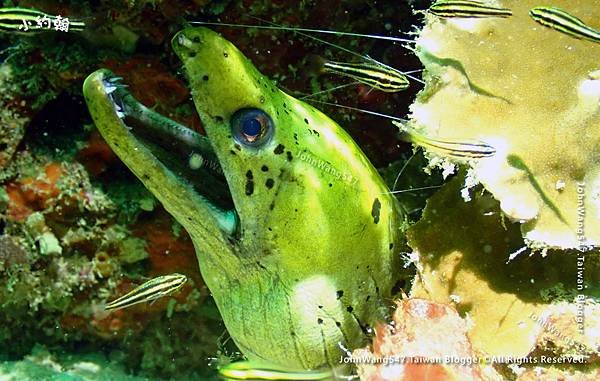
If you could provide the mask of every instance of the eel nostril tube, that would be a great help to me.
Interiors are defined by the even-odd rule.
[[[191,40],[186,37],[185,35],[181,34],[180,34],[177,39],[177,42],[181,45],[191,49],[193,44]]]

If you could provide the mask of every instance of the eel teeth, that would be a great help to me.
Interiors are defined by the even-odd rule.
[[[123,109],[124,108],[120,103],[116,102],[114,104],[115,111],[117,115],[120,119],[123,119],[125,116]]]
[[[117,88],[117,86],[111,83],[112,84],[109,84],[105,85],[105,90],[107,94],[110,94],[114,92]]]

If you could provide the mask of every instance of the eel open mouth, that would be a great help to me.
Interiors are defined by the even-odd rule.
[[[109,70],[102,70],[99,75],[102,91],[114,108],[114,115],[121,121],[122,127],[127,130],[126,138],[131,141],[136,152],[143,147],[145,152],[161,163],[163,168],[170,172],[170,176],[187,189],[191,189],[210,210],[223,231],[231,235],[235,234],[239,223],[232,196],[220,163],[208,138],[146,107],[135,99],[121,82],[122,78],[114,76]],[[118,155],[133,172],[140,178],[139,172],[121,153],[117,151]],[[113,149],[120,146],[116,140],[106,136],[99,126],[103,135]],[[157,197],[162,198],[153,191]]]

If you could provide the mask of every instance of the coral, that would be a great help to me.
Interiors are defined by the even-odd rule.
[[[11,67],[5,63],[0,66],[0,169],[4,168],[12,157],[25,132],[25,126],[29,121],[30,118],[23,113],[21,102],[18,102],[18,88],[13,77],[13,71]]]
[[[116,266],[109,255],[109,254],[104,251],[100,251],[95,254],[93,261],[93,269],[99,276],[103,278],[108,278],[116,270]]]
[[[572,381],[594,381],[600,379],[600,371],[597,370],[587,375],[577,371],[573,372],[566,372],[556,369],[547,369],[540,367],[536,367],[536,368],[524,371],[517,379],[517,381],[553,381],[557,380]]]
[[[540,25],[527,14],[530,9],[541,4],[536,0],[504,0],[498,3],[514,12],[510,18],[456,19],[441,19],[431,14],[426,15],[426,25],[418,37],[416,52],[425,67],[426,88],[411,107],[413,126],[426,135],[445,140],[462,141],[475,139],[495,147],[497,153],[492,157],[469,162],[473,177],[499,200],[503,212],[513,220],[520,221],[523,236],[531,248],[571,248],[600,244],[600,154],[598,149],[600,125],[599,101],[600,85],[597,74],[600,57],[600,44],[581,40]],[[600,9],[595,2],[555,0],[544,2],[544,6],[559,7],[591,24],[600,17]]]
[[[93,177],[95,177],[106,171],[110,165],[115,163],[118,160],[116,156],[98,132],[94,131],[90,135],[85,145],[78,153],[78,159],[85,167],[89,174]]]
[[[0,378],[7,381],[18,380],[39,380],[72,381],[88,380],[93,381],[138,381],[147,380],[147,378],[129,375],[123,368],[104,356],[97,354],[84,354],[68,355],[52,353],[42,346],[36,346],[32,352],[22,360],[0,363]]]
[[[7,168],[8,183],[3,184],[5,206],[1,217],[7,221],[0,239],[0,319],[4,323],[0,329],[0,342],[5,343],[19,335],[18,345],[3,348],[0,357],[27,354],[33,344],[84,341],[98,344],[105,340],[129,340],[139,334],[168,308],[172,313],[190,309],[205,299],[206,291],[197,291],[192,282],[171,300],[177,302],[169,307],[169,300],[158,301],[150,308],[108,313],[102,309],[106,301],[129,290],[143,281],[131,281],[144,273],[142,264],[147,260],[146,241],[132,235],[130,230],[116,222],[118,205],[101,190],[92,184],[81,163],[53,162],[47,157],[37,157],[25,152],[18,155]],[[164,228],[171,236],[170,218],[163,213]],[[176,271],[165,266],[154,270],[162,274]],[[173,260],[179,258],[179,249],[173,245]],[[146,228],[156,232],[152,224],[146,223]],[[179,239],[185,242],[187,236],[181,235]],[[188,261],[188,268],[197,269],[197,265],[191,266]],[[198,285],[203,284],[197,275]]]
[[[541,316],[532,315],[528,316],[543,329],[536,338],[535,347],[532,354],[552,353],[568,356],[585,355],[588,363],[596,363],[600,358],[600,336],[600,316],[598,312],[600,308],[592,298],[575,303],[564,302],[555,303],[546,308]],[[582,319],[586,319],[583,334],[581,328]],[[579,312],[583,308],[583,314]]]
[[[358,361],[358,370],[361,380],[368,381],[384,380],[388,381],[467,380],[501,380],[500,376],[488,365],[479,363],[467,335],[467,324],[452,307],[422,299],[405,299],[398,302],[392,325],[381,325],[377,327],[372,352],[367,349],[354,350],[352,357]]]
[[[12,82],[18,91],[18,95],[13,98],[13,102],[18,100],[20,106],[29,112],[36,112],[63,91],[71,91],[82,78],[97,57],[82,41],[74,42],[60,41],[56,39],[52,44],[36,38],[34,39],[20,40],[10,48],[10,53],[5,62],[11,67],[11,76]]]
[[[18,244],[17,240],[10,236],[2,235],[0,238],[0,271],[4,271],[13,267],[13,266],[26,264],[28,261],[27,251],[22,247]]]
[[[475,350],[486,355],[522,357],[542,353],[558,356],[562,355],[585,356],[588,362],[597,364],[598,324],[600,317],[598,279],[600,272],[598,261],[600,254],[598,250],[585,253],[585,267],[581,267],[581,253],[573,252],[562,255],[516,254],[525,249],[518,226],[505,221],[497,201],[488,193],[477,188],[470,193],[471,201],[465,202],[459,192],[466,178],[462,175],[456,177],[429,199],[421,220],[408,230],[409,245],[415,250],[410,257],[418,271],[411,292],[412,297],[426,298],[436,302],[454,304],[458,312],[470,322],[468,336]],[[565,300],[548,300],[548,290],[562,283],[560,293]],[[566,370],[580,370],[577,363]]]
[[[141,369],[149,373],[164,377],[180,374],[187,374],[188,379],[208,379],[217,378],[208,366],[209,359],[217,353],[217,345],[220,332],[220,318],[213,320],[207,319],[205,311],[199,309],[197,304],[190,303],[186,314],[177,313],[170,317],[165,315],[151,323],[148,327],[147,332],[136,345],[132,346],[133,357],[140,356]],[[193,300],[201,295],[191,294],[188,299]],[[166,357],[170,361],[165,361]]]
[[[92,187],[86,173],[79,163],[63,163],[49,162],[36,169],[35,164],[20,172],[18,177],[7,184],[6,189],[10,201],[7,214],[12,221],[23,221],[35,211],[45,210],[45,214],[50,214],[52,219],[61,224],[75,219],[82,209],[88,212],[92,215],[105,213],[108,209],[114,208],[102,193]],[[30,177],[29,173],[36,173]]]
[[[196,284],[200,286],[204,283],[199,276],[198,272],[189,270],[197,268],[197,260],[193,244],[187,233],[182,233],[178,235],[174,234],[172,230],[173,220],[163,210],[156,214],[154,219],[150,221],[141,222],[133,233],[147,243],[146,251],[147,250],[151,267],[150,275],[155,276],[170,273],[177,272],[185,274],[192,278]]]
[[[216,310],[201,279],[193,247],[186,233],[170,218],[147,190],[124,168],[95,131],[81,102],[80,80],[95,67],[108,65],[125,78],[132,92],[148,106],[201,132],[201,127],[186,89],[178,75],[168,41],[184,19],[206,19],[220,15],[226,21],[243,21],[246,13],[288,24],[312,23],[316,27],[391,34],[399,15],[409,14],[408,4],[389,6],[356,2],[340,8],[338,0],[328,0],[314,7],[312,2],[216,1],[75,1],[53,2],[37,0],[17,2],[5,0],[2,5],[32,7],[54,14],[84,19],[89,28],[85,33],[45,33],[34,36],[0,35],[1,43],[7,42],[0,73],[0,283],[0,360],[20,358],[30,353],[35,343],[47,345],[50,351],[40,350],[18,362],[1,363],[0,378],[126,379],[121,372],[112,373],[101,358],[71,360],[53,354],[85,349],[97,352],[111,352],[111,362],[127,364],[128,370],[183,380],[188,373],[207,380],[206,358],[215,355],[217,339],[223,329]],[[334,77],[308,78],[303,61],[309,53],[340,59],[341,52],[303,37],[289,44],[291,34],[228,29],[226,33],[262,67],[291,92],[317,91],[342,83]],[[193,279],[176,295],[130,309],[108,313],[104,309],[105,302],[122,295],[151,276],[180,271]],[[349,128],[380,165],[402,154],[393,138],[395,130],[373,118],[350,115],[335,108],[328,110],[349,122]],[[342,103],[370,105],[385,113],[397,110],[398,100],[410,99],[411,92],[391,96],[362,87],[326,96],[325,100],[339,99]],[[395,62],[418,62],[398,48],[369,41],[350,40],[348,45]],[[78,372],[83,368],[100,372]],[[370,20],[358,17],[368,13]]]

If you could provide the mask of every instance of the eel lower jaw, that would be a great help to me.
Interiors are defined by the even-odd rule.
[[[206,206],[220,229],[231,238],[235,237],[239,229],[239,219],[230,190],[219,161],[210,143],[209,139],[146,107],[137,101],[125,88],[126,86],[120,83],[121,77],[110,76],[103,79],[104,90],[114,107],[116,116],[121,120],[123,127],[127,129],[135,144],[142,146],[174,176],[185,186],[191,187],[198,197],[198,200]]]

